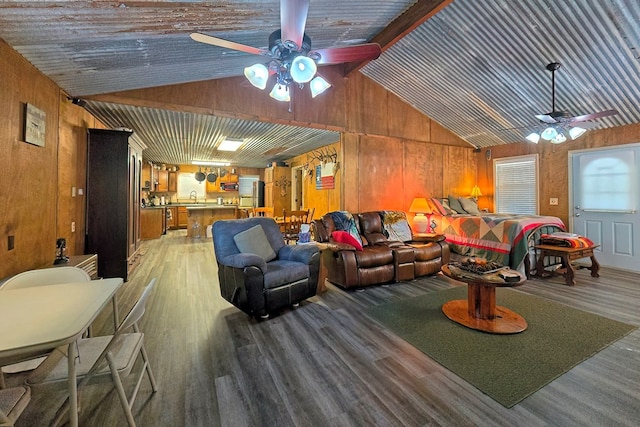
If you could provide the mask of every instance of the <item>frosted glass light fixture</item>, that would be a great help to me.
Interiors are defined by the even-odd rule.
[[[259,89],[264,90],[266,86],[269,75],[267,67],[263,64],[256,64],[249,67],[244,68],[244,74],[251,84]]]
[[[288,86],[284,84],[278,83],[276,83],[270,93],[270,96],[275,99],[279,101],[288,102],[290,101],[290,96],[288,88]]]

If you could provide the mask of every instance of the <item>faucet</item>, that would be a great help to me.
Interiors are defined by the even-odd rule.
[[[197,194],[196,190],[192,190],[190,193],[190,194],[189,198],[194,200],[194,203],[198,204],[197,203]]]

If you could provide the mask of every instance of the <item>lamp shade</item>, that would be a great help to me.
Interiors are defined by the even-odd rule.
[[[541,138],[549,141],[555,138],[558,134],[557,130],[554,126],[549,126],[541,132]]]
[[[320,76],[316,76],[310,83],[309,87],[313,98],[322,93],[332,86],[331,84],[324,79],[324,78]]]
[[[251,84],[256,87],[262,90],[266,88],[267,81],[269,77],[269,73],[267,67],[263,64],[256,64],[249,67],[244,68],[244,74]]]
[[[431,210],[427,201],[425,198],[414,198],[409,209],[409,212],[414,213],[431,213]]]
[[[482,195],[480,188],[476,185],[473,186],[471,193],[471,197],[475,198],[476,199]]]
[[[573,127],[569,130],[569,134],[572,140],[575,140],[586,132],[586,130],[587,129],[576,126],[577,127]]]
[[[539,142],[540,136],[538,133],[534,132],[525,137],[527,138],[526,139],[533,143],[537,143],[536,144]]]
[[[270,96],[275,99],[279,101],[288,102],[290,101],[290,97],[289,93],[288,88],[285,84],[276,83],[270,93]]]
[[[310,58],[303,55],[298,56],[292,61],[290,73],[293,80],[298,83],[306,83],[312,80],[317,70],[316,63]]]

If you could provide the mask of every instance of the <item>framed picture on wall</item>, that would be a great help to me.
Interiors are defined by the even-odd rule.
[[[25,142],[43,147],[45,146],[45,135],[46,113],[28,102],[25,109],[24,138]]]

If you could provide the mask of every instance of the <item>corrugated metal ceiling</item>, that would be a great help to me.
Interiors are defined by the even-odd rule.
[[[456,0],[384,52],[378,60],[369,63],[361,71],[476,147],[522,141],[527,132],[539,125],[534,115],[551,111],[551,77],[544,65],[558,60],[564,66],[556,73],[556,107],[576,115],[616,108],[621,114],[592,122],[595,127],[609,127],[640,122],[640,66],[637,59],[640,42],[640,6],[637,0]],[[0,37],[70,94],[77,97],[131,89],[242,75],[243,67],[256,61],[255,56],[195,43],[187,36],[195,30],[256,47],[264,47],[269,34],[279,27],[279,1],[229,1],[191,1],[30,1],[0,2]],[[294,128],[189,114],[92,102],[87,106],[110,125],[131,127],[148,147],[144,156],[157,162],[175,163],[190,157],[211,154],[222,135],[248,138],[248,157],[238,165],[263,164],[276,158],[260,157],[259,152],[272,151],[284,139],[302,152],[338,140],[333,132]],[[311,0],[306,30],[317,48],[368,41],[416,2],[412,1],[348,1]],[[185,129],[195,129],[185,137]]]
[[[370,62],[361,71],[476,147],[481,147],[523,141],[525,135],[539,127],[539,122],[534,116],[552,111],[551,73],[544,68],[548,63],[559,62],[563,65],[556,73],[556,109],[569,111],[571,117],[616,108],[620,114],[588,123],[593,127],[603,128],[640,122],[640,65],[637,60],[640,43],[640,2],[633,0],[495,0],[489,1],[457,0],[386,51],[378,60]]]
[[[132,137],[146,146],[143,156],[146,160],[158,163],[179,164],[189,164],[193,160],[201,160],[219,162],[229,162],[233,165],[263,168],[271,161],[283,161],[288,159],[339,141],[340,137],[338,132],[284,125],[195,114],[93,101],[86,101],[85,108],[111,128],[125,128],[136,129]],[[237,152],[218,151],[217,147],[225,137],[236,139],[241,138],[245,141]]]

